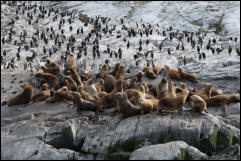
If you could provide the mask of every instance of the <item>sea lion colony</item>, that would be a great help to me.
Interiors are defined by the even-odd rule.
[[[13,70],[20,64],[24,62],[23,68],[35,73],[35,77],[39,80],[42,87],[41,91],[34,95],[31,84],[23,85],[24,92],[8,101],[9,106],[13,105],[30,103],[32,101],[41,101],[45,100],[48,103],[64,100],[73,102],[79,109],[97,111],[103,111],[103,109],[117,107],[119,110],[121,119],[140,114],[146,114],[155,110],[159,113],[163,111],[183,111],[183,107],[186,102],[190,102],[194,110],[200,112],[207,112],[207,107],[214,106],[220,106],[226,110],[228,103],[236,102],[240,102],[240,96],[222,94],[221,90],[213,90],[212,85],[208,84],[200,91],[188,89],[183,81],[190,81],[193,83],[204,83],[192,74],[185,72],[179,65],[178,70],[174,69],[167,64],[163,66],[154,63],[153,58],[162,56],[175,55],[172,49],[185,51],[185,45],[190,45],[193,49],[197,48],[197,59],[205,59],[209,50],[214,54],[222,54],[226,57],[232,53],[232,47],[225,48],[221,45],[220,47],[217,39],[207,40],[206,33],[198,32],[190,32],[174,30],[172,27],[162,28],[157,24],[156,25],[132,23],[136,25],[134,26],[125,23],[123,19],[117,20],[98,16],[94,18],[90,18],[80,14],[78,18],[67,12],[61,12],[57,9],[44,7],[35,2],[18,2],[14,1],[10,2],[2,1],[0,5],[5,5],[5,9],[13,15],[14,19],[10,19],[8,26],[1,27],[1,46],[1,68],[3,65],[3,70]],[[125,48],[135,50],[137,54],[133,54],[129,59],[138,69],[140,61],[145,60],[147,64],[143,67],[142,72],[137,72],[133,78],[129,79],[125,77],[125,73],[132,73],[131,69],[120,63],[116,63],[113,69],[108,65],[122,60],[123,48],[119,47],[117,51],[108,44],[105,43],[105,37],[115,37],[119,44],[126,44]],[[109,58],[102,62],[100,71],[96,73],[91,70],[86,70],[86,63],[80,63],[83,58],[82,51],[86,59],[92,49],[93,61],[103,58]],[[18,26],[20,19],[24,25],[29,26],[33,29],[32,33],[25,30],[19,33]],[[142,80],[143,77],[154,79],[161,78],[159,84],[155,85]],[[164,38],[155,45],[151,44],[151,38],[155,34]],[[163,45],[165,41],[175,41],[179,42],[177,47],[167,47]],[[46,18],[52,19],[51,24],[58,24],[48,27],[39,25],[40,21],[43,24]],[[46,63],[44,66],[38,67],[32,65],[41,60]],[[16,60],[11,58],[10,53],[17,49]],[[228,38],[226,41],[238,42],[238,38]],[[27,57],[22,53],[32,51],[32,55]],[[166,72],[167,76],[160,78],[162,71]],[[152,45],[154,50],[148,51],[148,45]],[[140,38],[137,44],[132,40],[135,38]],[[183,57],[183,65],[187,63],[186,57]],[[65,27],[67,23],[71,26],[67,30]],[[239,48],[235,51],[239,56]],[[114,25],[110,25],[113,21],[117,23]],[[2,10],[1,15],[5,14]],[[177,81],[177,84],[171,81]],[[74,30],[76,33],[72,34]]]

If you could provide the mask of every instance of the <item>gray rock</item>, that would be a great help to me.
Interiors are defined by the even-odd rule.
[[[79,156],[79,153],[66,149],[56,149],[53,147],[49,145],[45,144],[40,140],[35,138],[26,137],[8,136],[6,137],[1,137],[2,140],[1,145],[1,159],[6,160],[6,159],[13,160],[27,160],[31,159],[35,160],[44,159],[48,159],[67,160],[79,158],[82,159],[91,159],[91,156],[88,156],[87,158],[83,156]]]
[[[87,133],[92,127],[84,123],[85,120],[75,119],[71,119],[63,122],[60,122],[55,125],[48,130],[44,136],[43,139],[44,142],[49,144],[57,148],[71,148],[69,149],[75,148],[79,148],[81,147]]]
[[[197,159],[208,159],[208,156],[197,149],[193,147],[182,141],[175,141],[164,144],[160,144],[148,146],[142,148],[137,150],[132,153],[129,159],[132,160],[172,160],[179,159],[177,160],[188,159],[192,159],[190,160]]]

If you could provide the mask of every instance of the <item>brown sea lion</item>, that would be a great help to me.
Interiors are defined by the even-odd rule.
[[[66,76],[63,78],[63,82],[62,82],[64,86],[67,86],[69,90],[76,91],[77,89],[77,84],[73,79],[71,76]]]
[[[200,92],[198,92],[198,94],[196,95],[198,95],[204,99],[210,98],[211,97],[211,93],[212,85],[208,83],[207,83],[205,87],[203,89],[202,88]]]
[[[137,77],[136,81],[137,83],[142,81],[143,74],[141,73],[143,72],[138,72],[136,75],[136,79]]]
[[[46,100],[47,98],[51,96],[50,91],[48,88],[48,84],[46,83],[45,82],[42,86],[42,87],[39,93],[33,96],[33,102],[42,101]]]
[[[157,87],[157,99],[164,98],[165,97],[168,90],[168,81],[164,76],[159,83]]]
[[[31,84],[27,83],[25,83],[21,85],[21,88],[23,88],[23,92],[22,93],[18,95],[13,98],[9,99],[7,103],[9,107],[10,106],[11,106],[23,104],[27,104],[31,102],[34,94],[34,89],[33,89]]]
[[[150,67],[145,67],[143,70],[143,71],[145,74],[145,76],[151,79],[153,79],[157,78],[157,75],[154,73],[152,68]]]
[[[60,69],[60,66],[56,63],[52,61],[49,59],[46,61],[46,67],[49,68],[55,67]]]
[[[205,112],[207,113],[207,106],[205,101],[199,96],[194,94],[194,95],[191,96],[190,99],[192,107],[195,111],[202,113]]]
[[[97,105],[101,108],[99,109],[105,108],[109,108],[115,106],[113,105],[117,105],[116,104],[114,97],[115,93],[119,92],[123,92],[123,90],[122,79],[121,81],[120,79],[116,81],[115,84],[114,90],[112,92],[108,93],[99,99],[97,101]]]
[[[61,71],[60,67],[53,67],[41,66],[42,71],[46,73],[49,73],[54,75],[60,73]]]
[[[120,63],[116,63],[114,68],[113,71],[108,74],[111,75],[115,77],[117,72],[119,71],[120,67]]]
[[[77,70],[71,67],[69,67],[68,69],[67,67],[66,74],[67,74],[69,70],[70,72],[72,77],[75,81],[77,84],[78,85],[83,85],[81,86],[85,85],[82,83],[80,75],[77,71]]]
[[[211,92],[211,97],[215,97],[214,96],[223,94],[223,91],[220,89],[212,89]]]
[[[207,105],[207,107],[216,106],[220,106],[226,113],[227,111],[227,104],[231,103],[240,102],[240,96],[232,95],[227,95],[221,94],[223,95],[217,95],[213,97],[204,99]]]
[[[95,86],[98,92],[104,91],[105,90],[104,87],[104,80],[102,79],[101,78],[99,82],[95,84]]]
[[[153,68],[153,72],[157,75],[159,75],[164,68],[162,66],[158,65],[157,65]]]
[[[106,92],[109,93],[114,89],[115,81],[116,83],[116,78],[114,76],[107,74],[106,74],[104,78],[104,87]]]
[[[175,70],[171,68],[167,65],[165,65],[165,68],[170,79],[179,80],[180,82],[181,78],[181,77],[177,70]]]
[[[189,73],[184,72],[184,70],[180,67],[178,67],[178,72],[181,77],[181,79],[190,81],[194,83],[198,83],[198,79],[193,75]]]
[[[126,93],[122,92],[117,92],[114,96],[117,103],[117,106],[120,112],[120,119],[122,120],[127,118],[128,117],[137,116],[135,115],[140,115],[141,111],[141,107],[140,106],[136,106],[134,105],[129,101],[127,96]]]
[[[76,58],[72,55],[70,55],[69,59],[66,61],[65,66],[65,71],[64,74],[68,68],[72,68],[77,70],[77,62]]]
[[[117,80],[118,79],[124,80],[125,76],[125,66],[120,66],[119,71],[118,69],[118,73],[117,71],[115,76]]]
[[[82,110],[97,111],[98,111],[98,107],[95,103],[88,101],[85,100],[81,98],[81,96],[79,92],[74,92],[72,93],[75,99],[74,103],[76,104],[78,109]]]
[[[36,74],[35,77],[38,78],[42,79],[48,83],[49,85],[55,89],[58,89],[59,87],[59,80],[55,75],[48,73],[40,72]]]
[[[178,110],[178,112],[184,111],[183,110],[183,105],[185,104],[187,96],[188,96],[189,92],[190,91],[184,90],[180,93],[180,95],[176,97],[165,97],[160,99],[158,103],[158,105],[157,112],[165,110],[169,110],[173,111],[174,110]]]

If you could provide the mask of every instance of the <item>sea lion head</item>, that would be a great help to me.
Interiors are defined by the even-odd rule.
[[[180,67],[178,67],[178,71],[179,73],[183,73],[185,71]]]
[[[161,83],[167,83],[169,81],[165,78],[167,77],[163,77],[161,81]]]
[[[168,70],[171,68],[167,65],[165,65],[165,69]]]
[[[107,64],[105,64],[102,66],[102,70],[100,71],[108,71],[108,67]]]
[[[50,59],[47,59],[46,62],[47,66],[48,65],[52,62]]]
[[[36,79],[37,78],[41,77],[42,73],[40,72],[39,72],[35,74]]]
[[[127,100],[128,98],[126,93],[122,92],[117,92],[114,97],[118,100],[122,102]]]
[[[102,85],[104,84],[104,80],[102,79],[100,79],[99,84]]]
[[[23,89],[27,87],[31,87],[32,85],[29,83],[25,83],[21,85],[21,89],[22,87]]]
[[[230,101],[235,102],[240,102],[240,96],[239,96],[234,95],[230,96]]]
[[[41,90],[48,90],[48,84],[46,83],[45,82],[42,86]]]
[[[142,77],[143,75],[143,73],[142,72],[138,72],[136,76],[137,77]]]
[[[48,69],[47,68],[46,66],[41,66],[42,71],[44,72]]]

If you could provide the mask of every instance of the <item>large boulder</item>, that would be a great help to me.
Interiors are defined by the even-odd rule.
[[[47,144],[45,144],[40,140],[36,138],[26,137],[10,136],[6,136],[8,137],[1,137],[2,142],[1,143],[1,159],[4,160],[30,160],[28,159],[35,160],[43,159],[46,160],[56,160],[54,159],[60,160],[64,160],[83,159],[93,159],[93,156],[89,155],[85,157],[84,155],[80,155],[80,154],[74,151],[67,149],[56,149],[53,147]]]
[[[188,159],[193,160],[208,159],[208,156],[197,149],[193,147],[182,141],[174,141],[164,144],[160,144],[148,146],[141,148],[133,152],[130,157],[129,160],[179,160]]]
[[[240,143],[239,129],[232,126],[229,126],[219,120],[218,118],[211,115],[210,114],[206,115],[188,111],[183,113],[182,115],[175,113],[168,113],[162,116],[158,115],[151,114],[140,116],[131,117],[124,120],[118,124],[107,125],[94,129],[87,133],[81,149],[84,152],[97,154],[98,153],[105,153],[108,155],[115,153],[122,152],[130,152],[143,146],[162,143],[166,143],[172,141],[178,140],[182,140],[208,154],[210,154],[215,151],[224,147],[229,146],[236,143]],[[230,128],[225,128],[228,126]]]

